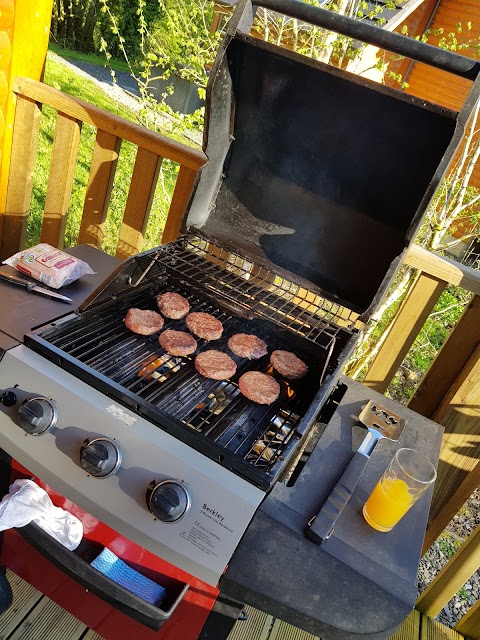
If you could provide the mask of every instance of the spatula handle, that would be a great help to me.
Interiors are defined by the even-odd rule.
[[[369,456],[357,451],[335,486],[321,509],[306,530],[307,537],[317,544],[322,544],[332,533],[337,520],[340,515],[349,501],[368,462]]]

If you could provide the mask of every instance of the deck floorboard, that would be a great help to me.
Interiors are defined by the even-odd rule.
[[[0,615],[0,640],[104,640],[99,634],[88,628],[76,618],[11,571],[7,570],[7,576],[13,591],[13,604],[4,614]],[[247,619],[236,622],[227,640],[321,640],[320,638],[273,617],[250,606],[246,606]],[[414,610],[397,632],[389,640],[444,640],[463,640],[463,636],[421,615],[418,611]]]
[[[28,615],[35,606],[44,596],[37,590],[11,571],[7,570],[7,578],[13,591],[13,604],[4,614],[0,616],[0,640],[5,640],[9,637]]]
[[[4,614],[0,615],[0,640],[58,640],[80,640],[87,630],[86,626],[69,613],[15,574],[7,569],[7,577],[12,588],[13,596],[13,604]],[[96,639],[94,634],[87,640],[98,640],[99,635]]]

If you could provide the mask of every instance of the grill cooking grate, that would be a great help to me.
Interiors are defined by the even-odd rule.
[[[361,328],[362,324],[358,319],[358,314],[339,304],[322,297],[318,290],[305,288],[279,275],[263,266],[256,265],[239,254],[213,244],[205,239],[195,236],[187,236],[174,243],[138,257],[141,274],[131,282],[132,286],[143,283],[144,277],[156,277],[166,269],[176,271],[181,277],[203,285],[215,296],[220,295],[225,300],[230,300],[240,310],[252,317],[263,317],[301,335],[312,342],[324,344],[323,333],[334,339],[341,328],[350,333]]]
[[[101,390],[105,390],[105,383],[113,383],[108,393],[141,413],[145,408],[161,426],[161,415],[166,414],[217,447],[216,459],[229,467],[233,458],[256,474],[260,473],[269,485],[278,477],[303,434],[302,419],[319,388],[319,381],[326,373],[334,370],[340,354],[350,336],[349,330],[313,316],[310,310],[301,311],[297,318],[290,317],[296,291],[275,300],[273,291],[260,288],[257,274],[254,282],[242,279],[235,264],[231,273],[201,254],[197,246],[189,244],[188,249],[175,242],[170,261],[160,248],[153,263],[151,254],[141,256],[143,272],[151,265],[141,284],[136,277],[132,285],[106,303],[96,305],[73,317],[30,334],[26,343],[91,384],[102,381]],[[156,309],[155,297],[163,291],[175,291],[189,299],[191,310],[210,313],[223,322],[224,330],[222,339],[209,342],[197,338],[198,350],[193,356],[181,357],[167,355],[158,343],[158,335],[140,336],[129,331],[122,322],[129,308]],[[252,362],[229,353],[228,338],[239,332],[254,333],[266,342],[269,354],[276,349],[290,349],[309,365],[307,377],[297,381],[286,381],[271,368],[268,355]],[[280,398],[270,406],[255,404],[240,394],[237,379],[248,370],[258,370],[276,377],[281,387]],[[199,376],[194,367],[195,354],[211,348],[226,352],[237,362],[237,372],[230,380],[220,382]],[[184,320],[166,320],[164,329],[186,330]],[[272,318],[267,319],[267,301]]]

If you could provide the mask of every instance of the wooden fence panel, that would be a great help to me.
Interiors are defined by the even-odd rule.
[[[55,247],[63,249],[68,210],[70,202],[82,123],[78,120],[62,113],[58,113],[57,117],[50,170],[44,209],[44,214],[41,235],[41,242],[45,242]]]
[[[35,101],[18,96],[17,101],[13,141],[11,151],[11,163],[6,203],[6,210],[3,231],[3,240],[0,236],[1,250],[1,260],[9,257],[25,246],[28,217],[30,211],[34,171],[41,113],[40,107]]]
[[[434,618],[478,568],[480,565],[480,525],[470,536],[430,584],[426,588],[417,600],[415,607],[421,612],[430,617]]]
[[[89,244],[100,249],[104,236],[104,227],[108,211],[118,158],[122,141],[119,137],[102,130],[98,130],[96,135],[90,168],[89,177],[78,240],[78,244]]]
[[[425,540],[425,548],[435,540],[471,493],[477,488],[480,479],[480,346],[479,344],[432,418],[445,427],[445,431],[430,515],[430,521]]]
[[[180,234],[182,218],[191,195],[196,178],[197,172],[186,166],[181,166],[179,171],[164,231],[162,237],[162,243],[167,243],[176,239]]]
[[[117,245],[116,257],[122,259],[140,252],[143,246],[144,234],[151,208],[162,160],[160,156],[148,150],[138,148],[131,183]]]
[[[429,418],[433,416],[451,386],[480,342],[480,296],[476,295],[465,310],[456,326],[446,341],[409,403],[409,408]]]
[[[380,351],[374,359],[362,383],[380,393],[385,392],[404,358],[446,286],[446,282],[428,274],[421,273],[410,292],[398,311]]]
[[[475,604],[459,622],[455,627],[455,631],[467,637],[471,640],[480,640],[480,599]]]
[[[146,128],[84,101],[64,93],[44,84],[25,78],[15,78],[13,85],[14,92],[36,101],[47,104],[61,113],[67,113],[73,118],[108,132],[132,143],[192,169],[197,170],[206,163],[207,159],[203,151],[190,148],[170,138],[161,135]]]
[[[465,475],[463,480],[457,488],[454,484],[449,494],[447,487],[444,494],[435,491],[430,512],[429,522],[424,541],[423,550],[424,554],[437,539],[445,529],[448,524],[474,492],[480,485],[480,461]],[[439,469],[439,487],[441,482],[440,476],[443,476],[443,464],[440,460]],[[448,465],[445,472],[448,475]]]

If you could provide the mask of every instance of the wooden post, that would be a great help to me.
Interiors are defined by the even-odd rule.
[[[448,337],[409,403],[409,408],[428,418],[432,418],[451,386],[459,375],[480,342],[480,296],[476,295],[463,313],[456,326]]]
[[[87,243],[100,249],[104,238],[104,231],[117,163],[121,145],[121,138],[100,129],[97,132],[90,169],[89,178],[80,229],[77,244]]]
[[[179,172],[176,183],[167,219],[162,238],[162,243],[166,244],[173,241],[179,236],[181,229],[181,222],[195,183],[197,172],[185,166],[181,166]]]
[[[120,230],[116,253],[116,257],[122,260],[141,251],[143,246],[145,229],[147,225],[161,165],[164,158],[150,151],[138,148],[123,219]]]
[[[41,241],[61,249],[64,249],[64,239],[68,210],[70,202],[81,131],[81,122],[64,114],[58,113],[56,123],[48,183],[44,208],[44,214],[41,235]]]
[[[372,363],[363,380],[363,384],[381,393],[385,392],[408,351],[414,342],[417,336],[446,286],[446,282],[434,276],[421,273],[397,314],[390,328],[384,343]]]
[[[430,617],[434,618],[477,569],[480,565],[480,525],[470,536],[419,597],[415,605],[418,610]]]
[[[34,101],[20,97],[17,101],[15,124],[15,137],[13,141],[11,153],[12,165],[10,176],[12,183],[12,188],[8,191],[4,216],[0,216],[4,222],[4,237],[0,247],[0,259],[7,259],[25,245],[32,192],[34,171],[41,113],[39,105]]]
[[[480,640],[480,599],[460,620],[458,624],[455,627],[455,631],[467,637],[471,640]]]
[[[475,489],[480,479],[480,416],[478,407],[480,406],[480,344],[479,344],[433,416],[433,420],[445,426],[445,432],[430,514],[430,521],[426,536],[424,548],[435,540],[468,497]]]
[[[50,24],[53,4],[53,0],[0,0],[0,102],[4,95],[4,101],[1,106],[0,123],[5,121],[5,129],[0,134],[0,148],[1,152],[0,169],[0,244],[2,243],[7,189],[9,174],[10,157],[15,107],[15,97],[12,91],[12,84],[15,76],[25,76],[37,80],[42,79],[48,45]]]

